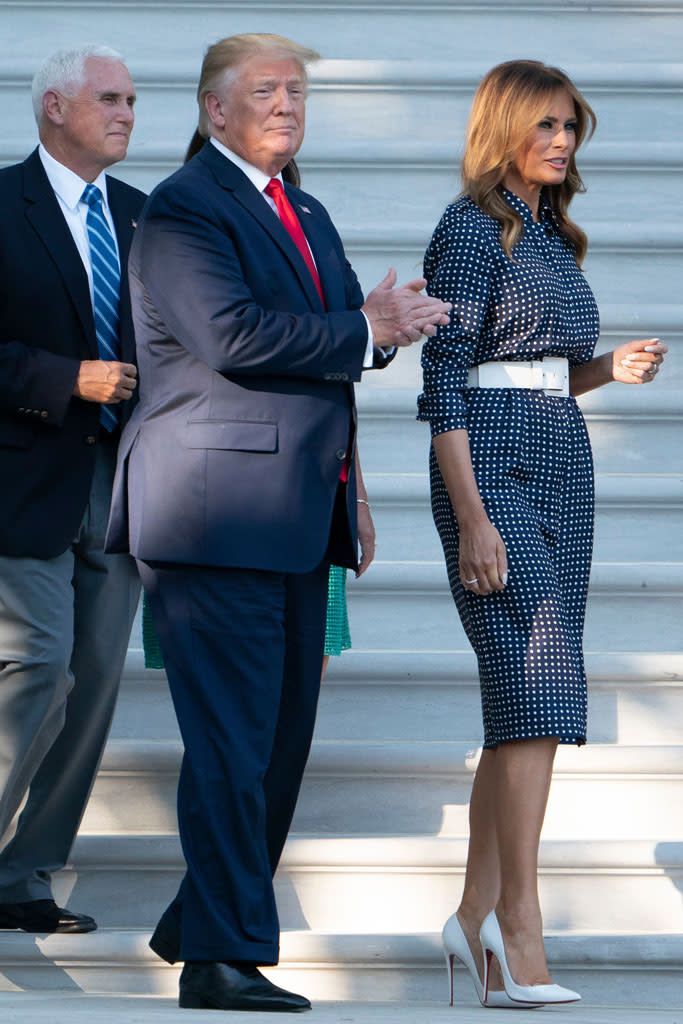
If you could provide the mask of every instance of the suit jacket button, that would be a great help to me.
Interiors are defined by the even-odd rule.
[[[96,436],[92,435],[87,435],[84,440],[86,445],[91,446],[95,444],[97,439]]]
[[[336,458],[340,461],[344,461],[346,457],[346,451],[342,449],[338,449],[335,454],[336,454]]]
[[[339,375],[341,380],[344,381],[348,381],[349,378],[347,373],[343,373]]]
[[[48,413],[46,410],[42,410],[40,413],[41,418],[46,419],[47,419],[48,415]]]
[[[333,375],[329,372],[324,374],[324,380],[328,380],[332,379]]]
[[[26,410],[23,408],[19,408],[18,411],[18,413],[25,413]]]

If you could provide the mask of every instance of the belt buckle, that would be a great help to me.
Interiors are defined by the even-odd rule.
[[[542,388],[546,395],[555,396],[568,397],[569,393],[568,368],[568,364],[566,359],[562,357],[545,357],[541,363],[543,374],[543,381]]]

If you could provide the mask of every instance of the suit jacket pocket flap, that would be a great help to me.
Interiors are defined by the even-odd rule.
[[[217,449],[266,452],[275,452],[277,448],[278,433],[277,424],[259,421],[226,421],[205,420],[187,422],[186,442],[187,448]]]

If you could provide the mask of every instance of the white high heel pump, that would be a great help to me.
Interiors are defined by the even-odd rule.
[[[539,1005],[568,1003],[581,1000],[581,996],[574,991],[555,984],[519,985],[513,980],[507,962],[503,938],[495,912],[494,910],[485,918],[480,931],[480,939],[484,953],[485,962],[484,971],[484,1001],[486,997],[492,956],[496,957],[500,965],[507,996],[517,1004],[527,1005],[532,1004]]]
[[[488,993],[488,998],[484,999],[484,989],[473,957],[468,942],[455,912],[445,923],[442,933],[442,942],[449,974],[450,988],[450,1006],[454,1005],[454,959],[456,958],[465,966],[471,977],[478,998],[481,1005],[486,1007],[527,1009],[532,1008],[528,1004],[524,1006],[508,997],[505,991],[492,991]]]

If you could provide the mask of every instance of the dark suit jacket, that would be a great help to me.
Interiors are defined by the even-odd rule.
[[[0,555],[52,558],[66,550],[77,532],[87,503],[93,471],[101,406],[72,396],[81,360],[99,358],[86,271],[36,150],[25,162],[0,170],[0,478],[3,484],[0,506]],[[133,234],[133,224],[146,197],[140,191],[108,177],[108,198],[117,232],[122,267],[121,310],[122,361],[134,362],[134,345],[126,269],[127,254]]]
[[[352,382],[360,379],[367,335],[362,293],[327,212],[313,197],[291,186],[286,189],[315,255],[325,297],[325,311],[306,265],[279,219],[244,173],[210,144],[152,193],[139,223],[130,256],[131,291],[141,380],[140,400],[122,438],[108,543],[113,550],[129,550],[142,560],[303,572],[313,569],[326,554],[341,467],[355,440],[355,411]],[[356,564],[355,476],[352,465],[344,508],[337,507],[333,537],[333,559],[352,568]]]

